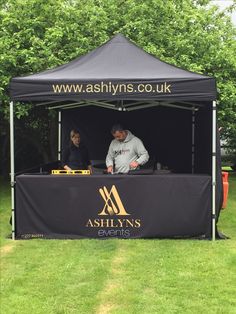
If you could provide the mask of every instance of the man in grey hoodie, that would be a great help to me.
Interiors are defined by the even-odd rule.
[[[108,152],[106,159],[107,173],[127,173],[131,170],[133,170],[144,164],[148,161],[149,157],[148,153],[143,144],[141,140],[135,136],[129,131],[124,129],[122,125],[117,124],[112,127],[111,132],[114,138],[111,143]]]

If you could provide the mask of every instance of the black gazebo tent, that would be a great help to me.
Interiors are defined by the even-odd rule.
[[[184,117],[178,117],[179,123],[175,124],[175,128],[168,131],[169,137],[179,129],[179,125],[184,125],[187,118],[189,124],[187,129],[181,127],[181,134],[189,133],[187,141],[191,158],[188,158],[189,166],[179,168],[190,173],[206,173],[211,175],[212,181],[212,238],[215,239],[215,224],[219,214],[221,193],[221,180],[215,180],[220,177],[220,169],[217,165],[217,149],[218,143],[216,123],[216,86],[214,78],[187,71],[161,61],[138,47],[122,35],[118,34],[97,49],[69,63],[50,70],[29,76],[13,78],[10,85],[11,102],[10,106],[11,118],[11,167],[13,221],[14,223],[14,157],[13,106],[15,101],[28,102],[38,105],[46,105],[59,111],[59,151],[58,156],[60,160],[61,142],[61,110],[63,110],[62,139],[65,143],[67,132],[74,120],[75,125],[79,121],[85,136],[89,125],[92,131],[94,124],[104,125],[105,121],[119,118],[128,123],[132,120],[142,123],[143,111],[147,109],[150,114],[146,117],[147,121],[143,123],[156,125],[155,116],[160,107],[159,115],[168,115],[164,108],[172,108],[174,113],[181,109],[185,112]],[[93,118],[88,120],[82,118],[76,121],[75,114],[75,108],[88,107],[82,109],[85,116],[93,114]],[[94,149],[94,159],[100,159],[104,152],[102,148],[99,152],[96,138],[90,147]],[[91,110],[90,106],[114,110],[109,112],[103,113],[97,108]],[[152,141],[149,146],[154,156],[157,154]],[[156,132],[161,130],[154,127],[148,131]],[[73,109],[72,116],[64,109]],[[132,117],[126,118],[130,112],[135,112]],[[104,137],[105,131],[100,126],[101,132]],[[163,162],[167,156],[163,154],[162,158]],[[175,118],[169,121],[174,125]],[[114,114],[118,112],[121,113],[119,117]],[[161,125],[161,117],[157,123]],[[15,237],[13,224],[13,239]],[[134,122],[133,127],[138,129]],[[95,131],[99,133],[99,127]],[[148,133],[146,137],[148,142]],[[95,120],[99,117],[99,121]]]

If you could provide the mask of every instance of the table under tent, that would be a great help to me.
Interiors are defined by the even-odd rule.
[[[112,39],[93,51],[66,64],[50,70],[28,76],[12,78],[10,85],[11,160],[12,212],[12,238],[79,238],[83,237],[98,238],[173,238],[194,237],[215,239],[217,232],[216,224],[219,216],[222,200],[222,187],[219,142],[216,117],[216,86],[214,78],[190,72],[164,62],[147,53],[122,35],[117,34]],[[58,160],[61,160],[61,152],[69,141],[70,130],[75,128],[79,130],[82,140],[87,145],[93,165],[94,171],[91,176],[75,175],[59,175],[23,174],[15,177],[14,162],[14,105],[16,101],[37,105],[43,105],[58,112]],[[105,175],[97,165],[103,165],[111,138],[110,127],[117,122],[122,123],[144,142],[150,156],[148,167],[154,171],[145,174]],[[108,212],[109,202],[112,202],[116,211]],[[154,167],[158,163],[165,167],[160,171]],[[103,199],[101,189],[108,193],[107,199]]]

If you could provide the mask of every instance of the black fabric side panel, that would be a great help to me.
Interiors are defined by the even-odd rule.
[[[210,103],[208,107],[200,108],[198,112],[196,112],[195,117],[196,124],[195,125],[195,173],[206,173],[211,175],[212,170],[211,166],[212,162],[212,113]]]

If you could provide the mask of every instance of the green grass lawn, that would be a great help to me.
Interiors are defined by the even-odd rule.
[[[5,237],[10,234],[9,217],[11,208],[9,189],[7,185],[0,181],[1,255],[1,313],[6,314],[48,314],[77,313],[81,314],[94,313],[126,313],[133,314],[170,313],[225,314],[236,313],[236,175],[230,173],[230,190],[227,208],[222,211],[218,226],[221,231],[231,238],[227,240],[211,241],[187,240],[99,240],[43,240],[37,239],[26,241],[13,241]]]

